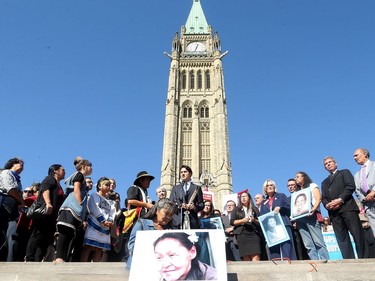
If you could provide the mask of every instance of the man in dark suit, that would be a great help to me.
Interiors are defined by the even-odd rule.
[[[331,174],[322,183],[322,203],[327,210],[331,220],[338,244],[344,259],[354,259],[355,257],[350,238],[349,231],[353,237],[356,247],[358,258],[367,258],[367,252],[364,235],[359,217],[359,209],[352,195],[355,190],[355,185],[354,178],[350,171],[346,169],[342,170],[337,170],[337,164],[333,157],[329,156],[324,158],[323,162],[325,169]]]
[[[188,229],[186,228],[195,229],[200,229],[200,224],[198,216],[198,213],[203,210],[204,206],[203,197],[203,193],[201,187],[193,183],[191,179],[192,175],[192,170],[188,165],[183,165],[180,170],[181,183],[173,187],[170,196],[170,200],[176,203],[179,207],[178,212],[173,216],[172,223],[172,227],[176,229]]]
[[[236,207],[236,203],[232,200],[228,200],[225,206],[226,208],[226,212],[221,217],[223,224],[225,229],[224,229],[226,237],[226,256],[227,260],[234,261],[239,261],[241,260],[238,247],[237,242],[235,239],[233,231],[234,231],[234,226],[230,225],[231,216],[234,208]]]

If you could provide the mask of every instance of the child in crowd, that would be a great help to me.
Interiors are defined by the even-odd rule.
[[[116,209],[112,201],[106,198],[107,194],[110,190],[110,182],[109,178],[103,177],[99,179],[97,186],[97,192],[91,195],[88,202],[89,216],[88,218],[84,241],[84,247],[82,252],[81,261],[84,262],[88,262],[90,254],[93,252],[93,261],[95,262],[106,261],[101,258],[104,251],[109,251],[111,248],[110,230],[114,220]]]

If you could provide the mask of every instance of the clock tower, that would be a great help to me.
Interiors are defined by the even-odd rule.
[[[232,193],[232,175],[229,149],[227,111],[222,60],[227,52],[222,53],[220,40],[217,32],[213,33],[211,26],[207,24],[200,0],[193,0],[192,6],[185,25],[181,27],[180,36],[177,31],[172,41],[172,49],[171,54],[164,52],[170,59],[169,79],[167,93],[163,152],[161,172],[161,185],[170,192],[173,186],[180,182],[179,172],[181,165],[189,165],[193,171],[193,181],[202,185],[203,191],[210,191],[214,196],[214,206],[221,209],[223,196]]]

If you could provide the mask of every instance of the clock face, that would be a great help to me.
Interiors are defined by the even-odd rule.
[[[187,46],[186,51],[191,52],[202,52],[206,50],[205,44],[201,42],[193,42],[191,43]]]

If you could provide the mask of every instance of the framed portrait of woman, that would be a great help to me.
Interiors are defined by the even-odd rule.
[[[311,193],[310,188],[306,188],[296,192],[292,193],[291,198],[291,220],[295,220],[303,217],[308,215],[311,211]]]
[[[223,224],[221,218],[222,217],[212,217],[210,218],[206,218],[200,219],[201,227],[203,229],[224,229]]]
[[[280,214],[279,212],[276,216],[273,211],[263,215],[259,217],[259,221],[267,243],[268,247],[271,247],[277,245],[290,239]]]
[[[212,230],[193,229],[191,230],[168,230],[146,231],[138,231],[136,237],[129,277],[129,281],[148,280],[162,281],[166,280],[170,281],[179,280],[227,280],[227,272],[225,246],[225,236],[223,231],[218,229]]]

